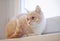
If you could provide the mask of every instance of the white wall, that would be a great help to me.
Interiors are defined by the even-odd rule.
[[[5,26],[8,20],[8,16],[7,16],[9,11],[8,8],[9,8],[8,1],[9,0],[0,0],[0,39],[5,37]]]
[[[16,2],[17,0],[0,0],[0,39],[2,39],[5,38],[5,27],[8,22],[16,13],[17,12],[17,9],[16,8],[17,8],[17,5]],[[16,4],[16,5],[15,4]],[[15,6],[16,6],[16,7]]]
[[[22,13],[23,12],[27,11],[24,9],[27,8],[29,10],[34,10],[36,5],[40,5],[41,8],[46,18],[52,18],[50,17],[60,16],[60,0],[21,0],[22,9]],[[19,3],[19,5],[20,5],[20,4]],[[24,7],[24,5],[25,5],[25,6]]]
[[[14,15],[14,0],[9,0],[9,13],[10,11],[9,15],[9,19],[11,19]]]

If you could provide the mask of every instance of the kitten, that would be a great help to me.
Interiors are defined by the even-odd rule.
[[[26,14],[20,15],[15,18],[14,18],[11,20],[9,22],[6,26],[6,38],[17,38],[25,36],[28,36],[32,35],[41,34],[40,27],[39,27],[41,23],[43,16],[42,17],[43,13],[42,15],[41,10],[39,6],[36,6],[36,9],[34,11],[30,12],[27,13],[29,14]]]

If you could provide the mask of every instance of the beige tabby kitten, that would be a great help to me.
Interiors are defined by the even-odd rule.
[[[16,38],[25,36],[29,36],[31,33],[33,35],[37,33],[35,33],[38,29],[35,31],[34,28],[35,25],[36,29],[41,20],[41,13],[40,15],[41,11],[41,10],[39,6],[36,6],[36,9],[34,11],[30,12],[28,12],[28,14],[23,15],[25,14],[21,15],[20,15],[15,18],[14,18],[11,20],[9,22],[6,26],[6,38]]]

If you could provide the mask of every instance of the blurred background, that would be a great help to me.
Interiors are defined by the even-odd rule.
[[[26,9],[30,10],[28,11],[33,11],[35,9],[36,5],[39,5],[46,19],[46,25],[47,23],[46,28],[44,33],[46,34],[47,33],[59,33],[60,31],[60,0],[0,0],[0,39],[6,38],[5,37],[5,26],[12,17],[17,15],[18,14],[22,13],[26,13]]]

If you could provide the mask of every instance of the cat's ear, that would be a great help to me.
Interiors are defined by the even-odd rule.
[[[38,4],[35,9],[35,12],[40,13],[41,11],[41,9]]]

